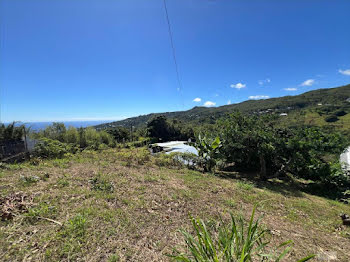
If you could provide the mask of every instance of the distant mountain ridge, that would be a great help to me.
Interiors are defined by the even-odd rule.
[[[268,111],[272,112],[282,113],[315,107],[319,105],[338,105],[346,103],[350,104],[350,84],[340,87],[314,90],[299,95],[274,98],[259,100],[249,100],[236,104],[226,105],[218,107],[198,107],[198,106],[186,111],[181,111],[158,113],[154,113],[133,117],[118,121],[98,125],[94,126],[98,129],[112,128],[117,126],[130,127],[132,126],[137,127],[145,126],[148,121],[154,117],[163,115],[169,119],[177,119],[186,122],[193,122],[194,124],[209,123],[214,123],[219,118],[236,110],[250,114],[260,114]]]

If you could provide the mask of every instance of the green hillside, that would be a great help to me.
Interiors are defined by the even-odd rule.
[[[217,119],[226,115],[236,110],[250,114],[272,114],[279,115],[282,113],[287,113],[287,115],[281,119],[281,123],[293,123],[299,125],[326,125],[344,128],[350,125],[350,119],[347,113],[350,113],[350,102],[346,100],[350,98],[350,84],[342,87],[315,90],[304,93],[300,95],[275,98],[260,100],[250,100],[235,104],[211,108],[203,107],[195,107],[186,111],[156,113],[134,117],[123,120],[99,125],[95,127],[98,129],[111,128],[119,126],[128,127],[143,127],[151,119],[156,116],[163,115],[170,119],[176,119],[185,122],[190,122],[196,125],[206,123],[214,123]]]
[[[151,156],[145,148],[138,149],[110,149],[97,152],[87,150],[61,159],[43,160],[33,164],[29,162],[4,166],[0,173],[1,194],[0,201],[4,208],[0,212],[5,221],[0,220],[0,261],[174,261],[165,255],[171,253],[173,248],[184,250],[184,241],[178,229],[192,230],[189,216],[203,218],[214,231],[221,218],[227,223],[231,212],[237,217],[241,214],[248,218],[255,204],[259,204],[256,216],[261,218],[261,226],[269,230],[269,244],[264,252],[271,253],[273,247],[291,239],[294,243],[294,248],[283,261],[295,261],[310,254],[316,254],[317,258],[311,261],[350,261],[350,228],[343,226],[339,213],[350,213],[350,206],[339,202],[310,194],[304,190],[307,184],[299,184],[295,179],[289,182],[277,179],[264,182],[251,175],[234,173],[230,176],[222,176],[199,172],[177,165],[164,155]]]

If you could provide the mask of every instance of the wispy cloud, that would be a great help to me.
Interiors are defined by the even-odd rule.
[[[297,88],[284,88],[284,90],[289,91],[297,91]]]
[[[193,99],[193,102],[201,102],[201,98],[200,98],[196,97],[198,98]]]
[[[247,85],[242,83],[238,83],[236,84],[231,84],[230,87],[233,88],[239,89],[247,87],[245,86]]]
[[[350,76],[350,69],[346,69],[346,70],[339,69],[340,70],[338,70],[340,74],[341,72],[341,74]]]
[[[228,105],[232,104],[231,100],[228,100],[227,105]]]
[[[260,99],[266,99],[271,98],[269,96],[265,95],[256,95],[254,96],[249,96],[249,99],[259,100]]]
[[[315,80],[313,79],[309,79],[300,84],[300,86],[312,86],[315,82]]]
[[[216,103],[211,101],[206,101],[204,104],[205,107],[212,107],[216,105]]]
[[[271,79],[267,78],[264,80],[259,80],[258,83],[259,85],[263,85],[267,83],[270,83],[271,81]]]

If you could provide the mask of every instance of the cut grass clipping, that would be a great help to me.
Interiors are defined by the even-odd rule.
[[[260,228],[260,219],[254,220],[256,205],[253,209],[247,229],[241,216],[236,220],[231,213],[231,225],[227,226],[222,220],[216,233],[208,230],[209,226],[199,219],[195,219],[191,217],[194,233],[193,235],[183,230],[179,230],[184,236],[186,244],[185,248],[188,253],[182,253],[174,248],[174,254],[168,256],[177,261],[181,261],[190,262],[194,261],[207,262],[228,262],[265,261],[273,261],[277,262],[282,260],[291,250],[293,246],[293,241],[287,241],[276,247],[272,253],[265,253],[265,248],[269,243],[266,237],[268,230]],[[303,262],[312,259],[316,255],[311,255],[302,259],[297,262]]]

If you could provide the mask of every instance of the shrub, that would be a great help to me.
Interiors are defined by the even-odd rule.
[[[180,160],[179,159],[179,155],[182,155],[179,153],[174,152],[169,154],[160,153],[154,156],[153,159],[154,162],[156,166],[162,167],[166,166],[167,167],[179,167],[183,166],[183,162]]]
[[[47,139],[49,138],[44,138],[40,140],[40,141],[35,147],[34,151],[34,155],[39,157],[48,158],[60,158],[64,156],[65,154],[70,153],[74,153],[79,149],[75,147],[74,146],[63,143],[57,140]]]
[[[335,114],[337,116],[344,116],[348,113],[343,110],[338,110],[340,111],[336,111]]]
[[[336,116],[338,115],[329,115],[331,116],[326,116],[325,119],[326,122],[335,122],[339,120],[340,119]]]

